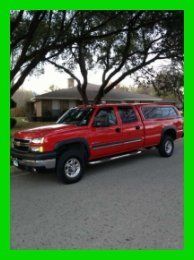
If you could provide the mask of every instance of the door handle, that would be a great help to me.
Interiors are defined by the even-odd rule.
[[[121,128],[115,128],[115,131],[119,133],[120,131],[121,133]]]
[[[136,128],[134,129],[139,130],[140,128],[140,126],[138,125],[134,127]]]

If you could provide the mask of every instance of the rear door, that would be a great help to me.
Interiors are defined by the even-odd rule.
[[[92,122],[90,138],[91,151],[91,155],[90,159],[94,159],[96,158],[108,156],[120,153],[123,151],[121,126],[116,116],[116,108],[112,107],[105,107],[99,109],[94,116],[93,122]],[[105,125],[107,124],[104,124],[104,120],[108,120],[108,123],[106,127]],[[99,122],[96,125],[95,122]]]
[[[142,147],[143,147],[144,141],[144,127],[140,117],[137,110],[132,106],[119,106],[118,109],[118,113],[120,117],[120,119],[122,123],[122,131],[123,149],[126,151],[131,151],[136,150]]]

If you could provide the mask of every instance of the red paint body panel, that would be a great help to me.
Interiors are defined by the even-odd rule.
[[[163,130],[166,127],[171,127],[176,129],[177,137],[177,139],[182,137],[183,133],[183,121],[182,117],[178,116],[177,117],[168,118],[162,119],[164,118],[156,119],[145,119],[141,110],[142,106],[147,106],[145,107],[151,106],[168,107],[172,107],[176,110],[177,114],[178,115],[179,115],[179,113],[175,106],[167,105],[155,105],[151,104],[147,105],[138,105],[137,108],[142,119],[142,121],[144,125],[144,135],[145,139],[144,146],[147,147],[158,145],[160,142]]]
[[[162,134],[165,127],[171,127],[176,129],[176,138],[181,138],[183,134],[183,119],[179,116],[177,111],[177,117],[162,119],[145,119],[140,108],[146,106],[165,106],[155,104],[104,104],[91,106],[95,109],[88,126],[81,126],[60,124],[56,124],[20,131],[15,134],[13,138],[26,139],[44,137],[43,148],[44,152],[54,151],[57,144],[63,141],[72,139],[81,138],[86,140],[89,146],[90,156],[89,160],[93,160],[99,158],[136,150],[146,147],[155,146],[159,144],[161,139]],[[114,110],[117,120],[117,125],[106,127],[94,127],[93,122],[95,115],[100,108],[106,108],[111,106]],[[130,123],[122,123],[118,110],[119,106],[129,106],[133,108],[137,117],[138,121]]]

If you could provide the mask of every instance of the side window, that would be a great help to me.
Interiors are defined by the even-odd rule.
[[[119,107],[118,109],[120,117],[121,117],[122,123],[129,123],[133,122],[138,121],[135,113],[132,107]]]
[[[172,108],[174,107],[142,107],[142,112],[146,120],[147,119],[164,118],[174,117],[177,116],[176,111]]]
[[[142,112],[145,118],[145,119],[149,119],[160,118],[162,117],[162,112],[160,107],[142,107]]]
[[[109,126],[116,125],[117,123],[116,115],[115,114],[113,109],[111,108],[103,108],[105,109],[100,109],[96,115],[94,119],[94,125],[97,126]]]
[[[172,117],[176,117],[177,115],[177,114],[174,108],[172,107],[165,107],[161,108],[162,110],[162,117],[165,118]]]

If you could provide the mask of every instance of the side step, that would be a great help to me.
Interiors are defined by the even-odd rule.
[[[116,156],[106,158],[98,160],[92,161],[87,164],[92,165],[93,165],[102,163],[114,160],[117,160],[118,159],[127,157],[137,155],[142,153],[142,151],[136,151],[138,152],[129,153]]]

